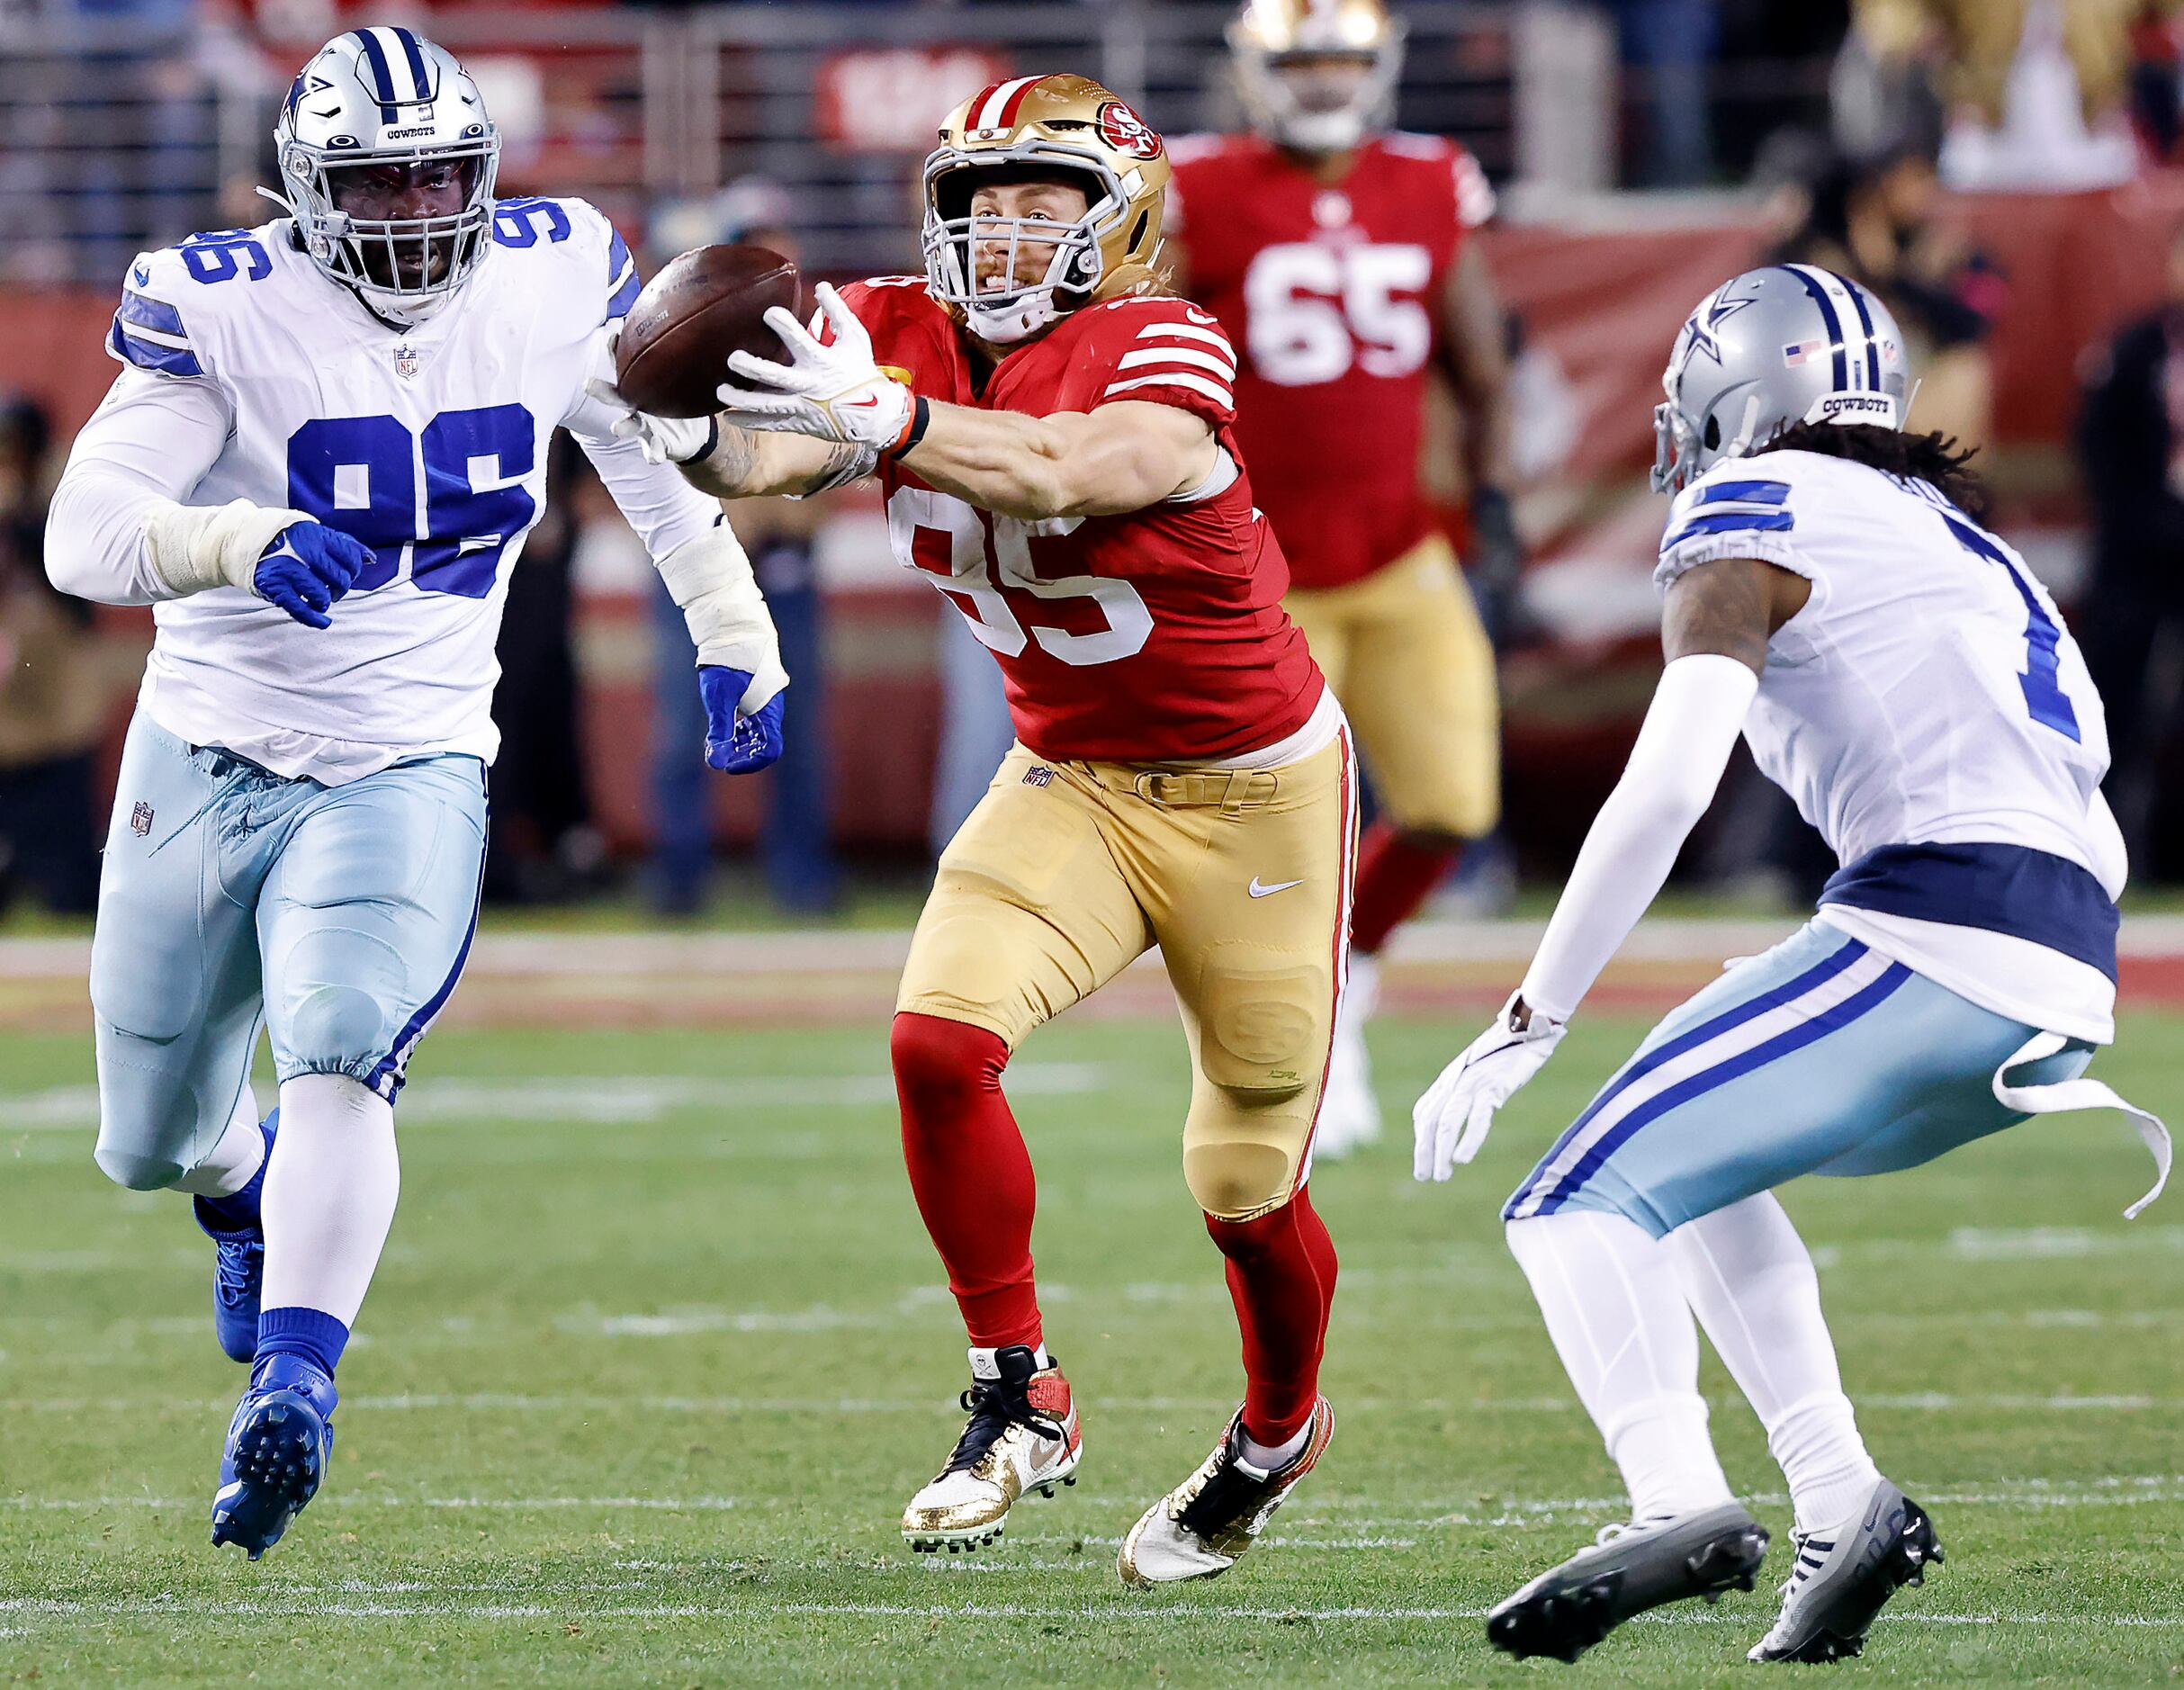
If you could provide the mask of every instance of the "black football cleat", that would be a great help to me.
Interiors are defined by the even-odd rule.
[[[1768,1534],[1741,1505],[1732,1502],[1692,1514],[1643,1520],[1605,1528],[1595,1543],[1531,1581],[1489,1612],[1486,1628],[1493,1646],[1520,1659],[1543,1655],[1570,1663],[1630,1618],[1656,1607],[1694,1597],[1713,1601],[1730,1589],[1751,1590],[1769,1542]]]

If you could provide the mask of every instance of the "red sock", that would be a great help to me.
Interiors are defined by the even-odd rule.
[[[1460,855],[1460,849],[1452,845],[1423,844],[1380,821],[1369,829],[1360,850],[1353,905],[1352,931],[1353,949],[1366,955],[1377,954],[1396,928],[1415,912]]]
[[[1235,1222],[1207,1217],[1208,1231],[1227,1259],[1227,1276],[1241,1328],[1247,1386],[1243,1413],[1245,1432],[1256,1442],[1274,1446],[1285,1443],[1305,1426],[1317,1401],[1318,1371],[1336,1275],[1336,1260],[1332,1240],[1302,1187],[1283,1208],[1248,1221]]]
[[[984,1029],[920,1013],[903,1012],[893,1022],[891,1047],[909,1179],[929,1232],[947,1270],[974,1346],[994,1347],[1042,1342],[1030,1245],[1036,1184],[1028,1150],[1000,1085],[1009,1053],[1002,1039]]]

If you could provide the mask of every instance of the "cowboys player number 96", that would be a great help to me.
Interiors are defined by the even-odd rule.
[[[104,861],[91,974],[100,1085],[99,1165],[123,1186],[187,1191],[217,1253],[215,1327],[223,1351],[252,1370],[224,1447],[211,1535],[261,1556],[317,1490],[331,1445],[335,1371],[389,1230],[398,1181],[392,1110],[411,1052],[456,984],[473,935],[486,823],[495,640],[509,571],[540,512],[552,430],[574,433],[689,617],[716,769],[761,769],[780,754],[783,674],[769,618],[721,508],[611,432],[616,415],[586,392],[638,287],[631,253],[601,213],[579,200],[494,197],[500,140],[476,85],[448,52],[403,28],[367,27],[332,40],[295,76],[274,129],[283,214],[256,228],[199,234],[130,265],[107,346],[124,367],[76,444],[52,504],[46,562],[58,586],[99,602],[153,606],[157,634],[127,741]],[[261,1120],[247,1075],[261,1029],[271,1039],[279,1104]]]

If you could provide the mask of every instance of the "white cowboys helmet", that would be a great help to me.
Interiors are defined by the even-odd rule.
[[[1831,272],[1808,265],[1782,265],[1749,271],[1731,278],[1703,299],[1678,334],[1663,381],[1666,401],[1655,408],[1656,455],[1651,481],[1656,491],[1677,491],[1716,462],[1760,451],[1783,429],[1797,423],[1866,424],[1893,429],[1901,427],[1909,404],[1910,366],[1901,334],[1889,310],[1865,287]]]
[[[335,38],[306,64],[292,83],[274,132],[284,196],[274,196],[292,213],[305,250],[327,275],[352,289],[379,314],[414,322],[436,312],[472,274],[489,253],[500,139],[476,85],[450,52],[406,28],[384,26],[356,29]],[[436,165],[454,170],[464,194],[459,210],[443,216],[364,219],[350,215],[337,204],[343,172],[372,166]]]
[[[1354,147],[1390,119],[1403,58],[1405,26],[1380,0],[1248,0],[1226,32],[1235,64],[1238,94],[1254,130],[1278,144],[1308,153],[1337,153]],[[1320,59],[1355,60],[1364,73],[1344,94],[1328,103],[1309,88],[1295,87],[1284,74],[1285,65]]]

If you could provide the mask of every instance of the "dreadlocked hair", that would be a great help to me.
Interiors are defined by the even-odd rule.
[[[1992,501],[1984,480],[1968,467],[1979,448],[1960,446],[1957,440],[1937,430],[1917,435],[1867,424],[1831,424],[1801,422],[1789,426],[1772,438],[1762,450],[1796,450],[1863,464],[1896,478],[1925,480],[1974,521],[1983,519]]]

